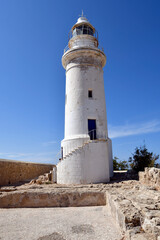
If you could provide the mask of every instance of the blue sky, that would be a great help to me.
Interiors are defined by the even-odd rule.
[[[160,0],[121,0],[79,1],[27,0],[0,0],[0,100],[0,158],[12,159],[24,161],[56,163],[58,159],[56,156],[60,148],[60,142],[64,136],[64,107],[65,85],[65,71],[61,64],[61,58],[68,41],[68,33],[77,20],[83,9],[85,15],[99,33],[99,44],[103,47],[107,57],[107,63],[104,69],[104,75],[109,135],[113,142],[113,156],[117,156],[122,160],[127,160],[136,147],[145,143],[149,151],[160,154],[160,101],[159,97],[160,87],[160,16],[159,12],[160,6]]]

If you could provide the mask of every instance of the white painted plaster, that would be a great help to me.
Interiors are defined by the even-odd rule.
[[[61,184],[72,184],[93,183],[108,182],[110,177],[109,160],[110,162],[109,155],[108,141],[92,141],[85,145],[82,149],[78,150],[77,150],[71,155],[65,159],[60,161],[57,165],[57,182]]]
[[[104,53],[97,48],[98,44],[98,40],[94,37],[89,35],[78,35],[70,40],[69,45],[70,49],[66,52],[64,54],[62,58],[62,63],[66,71],[65,121],[65,135],[61,145],[63,148],[63,155],[64,159],[59,162],[57,166],[57,183],[84,183],[109,181],[110,176],[112,176],[113,169],[112,160],[112,146],[111,141],[108,137],[105,96],[103,74],[103,68],[106,62],[106,57]],[[97,141],[89,142],[88,127],[88,119],[96,119],[96,123],[97,139],[106,141]],[[88,92],[91,88],[93,96],[92,98],[88,98]]]

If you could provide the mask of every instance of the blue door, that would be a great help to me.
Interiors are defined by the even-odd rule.
[[[91,140],[97,139],[96,138],[96,120],[92,119],[88,119],[88,133],[89,135]]]

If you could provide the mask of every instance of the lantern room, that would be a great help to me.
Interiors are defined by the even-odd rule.
[[[91,43],[88,45],[94,45],[92,46],[98,47],[98,34],[94,27],[93,27],[87,19],[86,17],[82,16],[80,17],[79,17],[76,23],[72,28],[69,34],[69,48],[77,46],[80,44],[81,46],[84,45],[89,44],[87,43],[88,41]],[[85,44],[84,42],[85,40]],[[86,41],[87,39],[87,42]]]

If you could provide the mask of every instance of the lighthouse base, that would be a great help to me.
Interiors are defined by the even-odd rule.
[[[109,182],[110,178],[113,174],[112,151],[112,146],[111,141],[112,140],[109,139],[105,140],[97,140],[89,141],[88,143],[84,144],[84,146],[74,151],[66,157],[60,161],[57,165],[57,183],[62,184],[77,184],[96,183]]]

